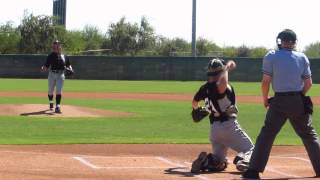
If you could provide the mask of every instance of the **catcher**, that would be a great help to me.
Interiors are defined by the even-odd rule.
[[[210,120],[210,139],[212,146],[213,153],[201,152],[196,160],[193,161],[191,171],[193,173],[199,173],[202,171],[219,172],[224,170],[228,167],[228,162],[226,157],[229,147],[238,153],[233,162],[239,171],[243,171],[247,170],[252,151],[254,147],[251,140],[245,132],[241,128],[237,120],[237,115],[238,111],[236,105],[236,100],[233,87],[228,82],[228,71],[233,70],[236,66],[235,62],[231,60],[226,63],[221,59],[212,59],[208,64],[207,71],[208,81],[203,85],[202,85],[194,97],[192,103],[192,117],[195,122],[199,122],[208,115]],[[199,107],[199,101],[204,101],[205,107]]]
[[[62,49],[60,41],[56,40],[55,40],[52,45],[53,52],[47,56],[47,58],[45,64],[41,67],[41,71],[43,72],[45,71],[49,71],[48,78],[48,91],[49,107],[52,111],[54,107],[53,98],[54,89],[56,88],[56,104],[55,113],[61,113],[61,107],[60,105],[62,97],[62,91],[64,83],[65,77],[65,75],[69,76],[73,75],[74,72],[71,65],[69,58],[63,54],[62,53]]]

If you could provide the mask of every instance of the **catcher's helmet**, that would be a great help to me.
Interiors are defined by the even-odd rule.
[[[208,64],[207,71],[207,75],[210,76],[215,76],[219,74],[223,71],[226,64],[223,59],[220,59],[217,58],[210,60]]]
[[[284,29],[286,30],[281,31],[278,35],[276,39],[277,44],[280,49],[281,43],[282,42],[291,42],[296,43],[297,38],[296,34],[293,30],[289,29]]]

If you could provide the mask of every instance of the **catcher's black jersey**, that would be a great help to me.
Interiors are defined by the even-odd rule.
[[[210,112],[210,116],[209,117],[211,122],[216,121],[226,121],[231,116],[236,116],[237,110],[235,105],[236,103],[235,95],[234,90],[232,86],[229,86],[223,94],[219,94],[217,86],[215,83],[207,83],[203,85],[202,85],[194,97],[194,100],[200,102],[198,101],[204,100],[205,102],[205,108]]]
[[[44,66],[48,68],[51,67],[51,70],[63,70],[66,68],[64,67],[69,67],[71,64],[69,58],[70,57],[53,52],[52,53],[48,55],[45,63]]]

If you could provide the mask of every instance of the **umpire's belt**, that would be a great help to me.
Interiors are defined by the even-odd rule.
[[[297,92],[277,92],[276,91],[275,96],[302,96],[303,94],[303,93],[299,91]]]
[[[56,73],[63,73],[65,71],[63,70],[50,70],[51,72]]]

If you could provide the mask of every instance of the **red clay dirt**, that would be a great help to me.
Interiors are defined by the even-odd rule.
[[[181,144],[183,145],[167,144],[148,144],[144,145],[140,144],[109,144],[103,145],[96,144],[94,145],[0,145],[0,152],[1,159],[0,168],[0,179],[97,179],[120,180],[183,180],[217,180],[241,179],[240,173],[235,168],[233,164],[230,163],[226,171],[219,173],[214,173],[194,174],[190,173],[190,168],[192,160],[202,151],[210,152],[211,148],[209,144],[201,145]],[[266,171],[262,174],[262,178],[267,179],[308,179],[314,175],[311,165],[302,146],[275,146],[272,151]],[[231,161],[235,154],[230,151],[228,155]]]
[[[55,117],[124,117],[131,116],[134,114],[132,113],[122,112],[118,112],[107,110],[103,110],[92,108],[67,105],[63,105],[62,108],[62,113],[60,114],[53,111],[49,109],[48,105],[38,104],[1,104],[0,107],[0,116],[34,116]]]
[[[71,98],[90,99],[110,99],[133,100],[150,100],[171,101],[192,101],[193,95],[191,94],[176,94],[154,93],[114,93],[94,92],[65,92],[63,96]],[[44,92],[9,92],[1,91],[0,93],[0,97],[46,97],[48,93]],[[262,103],[262,99],[261,96],[237,96],[237,102],[242,103]],[[320,105],[320,96],[315,96],[317,97],[312,97],[313,103],[316,105]]]

